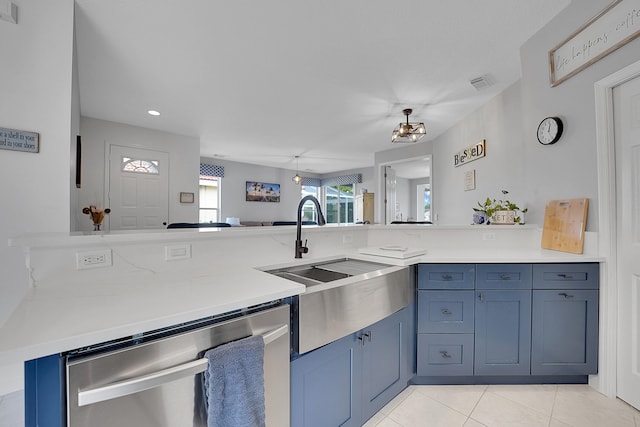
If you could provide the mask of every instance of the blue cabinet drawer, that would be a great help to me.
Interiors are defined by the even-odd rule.
[[[473,354],[474,338],[473,334],[419,334],[417,345],[417,376],[464,376],[473,375]]]
[[[419,264],[418,269],[418,289],[441,289],[445,290],[452,289],[473,289],[475,277],[475,264]]]
[[[418,333],[474,333],[474,291],[470,290],[438,291],[426,291],[422,290],[418,292]]]
[[[532,268],[531,264],[478,264],[476,267],[476,289],[531,289],[532,277]]]
[[[599,263],[573,263],[559,264],[535,264],[533,267],[533,289],[599,289]]]

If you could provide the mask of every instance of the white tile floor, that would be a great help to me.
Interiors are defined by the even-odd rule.
[[[476,385],[474,386],[411,386],[405,390],[366,423],[364,427],[429,427],[433,426],[452,427],[460,426],[469,427],[501,427],[505,426],[530,427],[564,427],[568,426],[585,427],[640,427],[640,412],[618,399],[607,398],[586,385]]]
[[[620,400],[607,398],[586,385],[479,385],[475,386],[410,386],[366,423],[364,427],[429,427],[433,426],[452,427],[511,427],[564,427],[568,426],[585,427],[640,427],[640,412]],[[19,427],[24,425],[24,404],[22,391],[0,397],[0,427]]]

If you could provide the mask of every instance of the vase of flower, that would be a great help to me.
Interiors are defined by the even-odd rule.
[[[103,221],[106,214],[111,213],[109,208],[104,209],[98,208],[93,205],[91,205],[82,209],[82,212],[85,214],[90,215],[94,227],[93,231],[101,231],[101,226]]]
[[[527,209],[520,209],[518,205],[507,200],[498,200],[487,197],[483,202],[478,202],[476,207],[473,208],[474,212],[474,224],[484,224],[524,224],[524,215],[527,211]],[[481,214],[484,215],[484,222],[476,222],[476,215],[478,215],[478,221]],[[509,194],[507,190],[502,190],[503,195]]]

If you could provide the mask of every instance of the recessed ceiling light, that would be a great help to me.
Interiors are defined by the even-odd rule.
[[[148,110],[148,114],[154,116],[159,116],[160,114],[161,113],[155,110]]]

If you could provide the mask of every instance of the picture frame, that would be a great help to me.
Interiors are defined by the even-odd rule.
[[[255,181],[246,181],[245,192],[245,200],[253,202],[280,202],[280,184],[259,182]]]
[[[551,86],[555,87],[632,40],[640,36],[640,0],[616,0],[574,32],[566,39],[550,50],[548,56]]]
[[[194,203],[194,198],[195,200],[194,193],[190,192],[180,192],[180,203]]]

